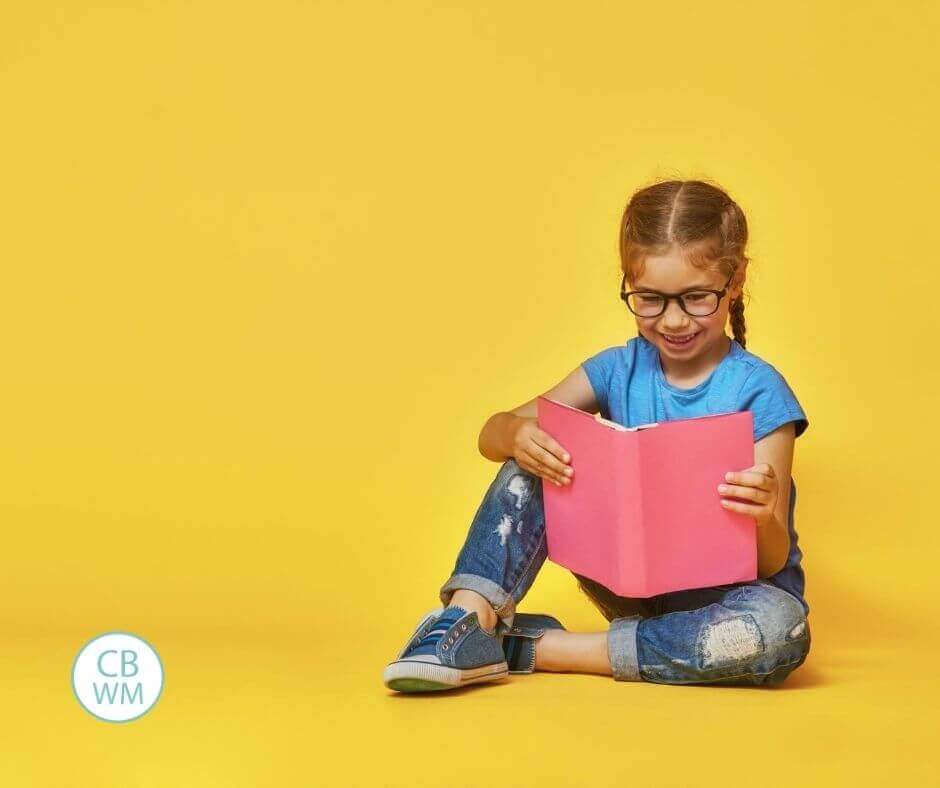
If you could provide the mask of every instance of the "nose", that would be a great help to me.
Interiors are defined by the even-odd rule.
[[[688,316],[682,309],[676,299],[671,299],[667,304],[666,308],[661,317],[662,326],[670,331],[676,331],[685,328],[689,325],[689,320]]]

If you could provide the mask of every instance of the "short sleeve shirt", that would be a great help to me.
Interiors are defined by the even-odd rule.
[[[794,422],[795,434],[798,438],[809,427],[806,414],[783,376],[771,365],[732,340],[730,349],[708,378],[692,388],[684,389],[670,384],[663,373],[658,348],[642,336],[636,336],[625,343],[602,350],[582,363],[596,396],[601,416],[628,427],[677,419],[748,410],[753,414],[755,443],[787,422]],[[804,598],[805,579],[801,564],[802,554],[794,524],[796,487],[791,478],[790,504],[787,525],[790,537],[790,550],[785,568],[766,580],[794,595],[809,613],[809,607]]]

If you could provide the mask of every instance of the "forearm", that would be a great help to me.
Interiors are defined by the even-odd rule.
[[[512,456],[512,435],[517,422],[524,417],[508,412],[499,412],[489,418],[482,429],[478,441],[478,446],[481,454],[488,459],[497,462],[503,462]]]
[[[757,529],[758,553],[758,577],[765,578],[775,574],[782,569],[786,562],[790,549],[790,539],[786,524],[779,521],[775,515],[770,521],[758,522]]]

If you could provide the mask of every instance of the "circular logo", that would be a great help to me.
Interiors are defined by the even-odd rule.
[[[96,718],[110,722],[126,722],[139,718],[150,710],[158,700],[163,689],[164,673],[161,660],[151,645],[135,634],[124,632],[109,632],[96,636],[78,652],[72,667],[72,688],[80,704]]]

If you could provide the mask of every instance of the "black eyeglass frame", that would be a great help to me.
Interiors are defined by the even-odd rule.
[[[624,288],[627,273],[623,273],[620,296],[631,313],[641,318],[652,318],[661,316],[668,307],[669,301],[674,299],[678,301],[681,309],[691,317],[706,317],[718,311],[722,299],[728,291],[731,282],[734,277],[734,271],[724,286],[720,291],[707,288],[691,288],[680,293],[670,294],[654,290],[637,290],[626,292]],[[630,307],[629,296],[636,294],[652,294],[660,296],[664,299],[662,309],[654,315],[639,315]],[[694,292],[708,292],[717,296],[715,309],[706,314],[693,314],[687,309],[682,296]]]

